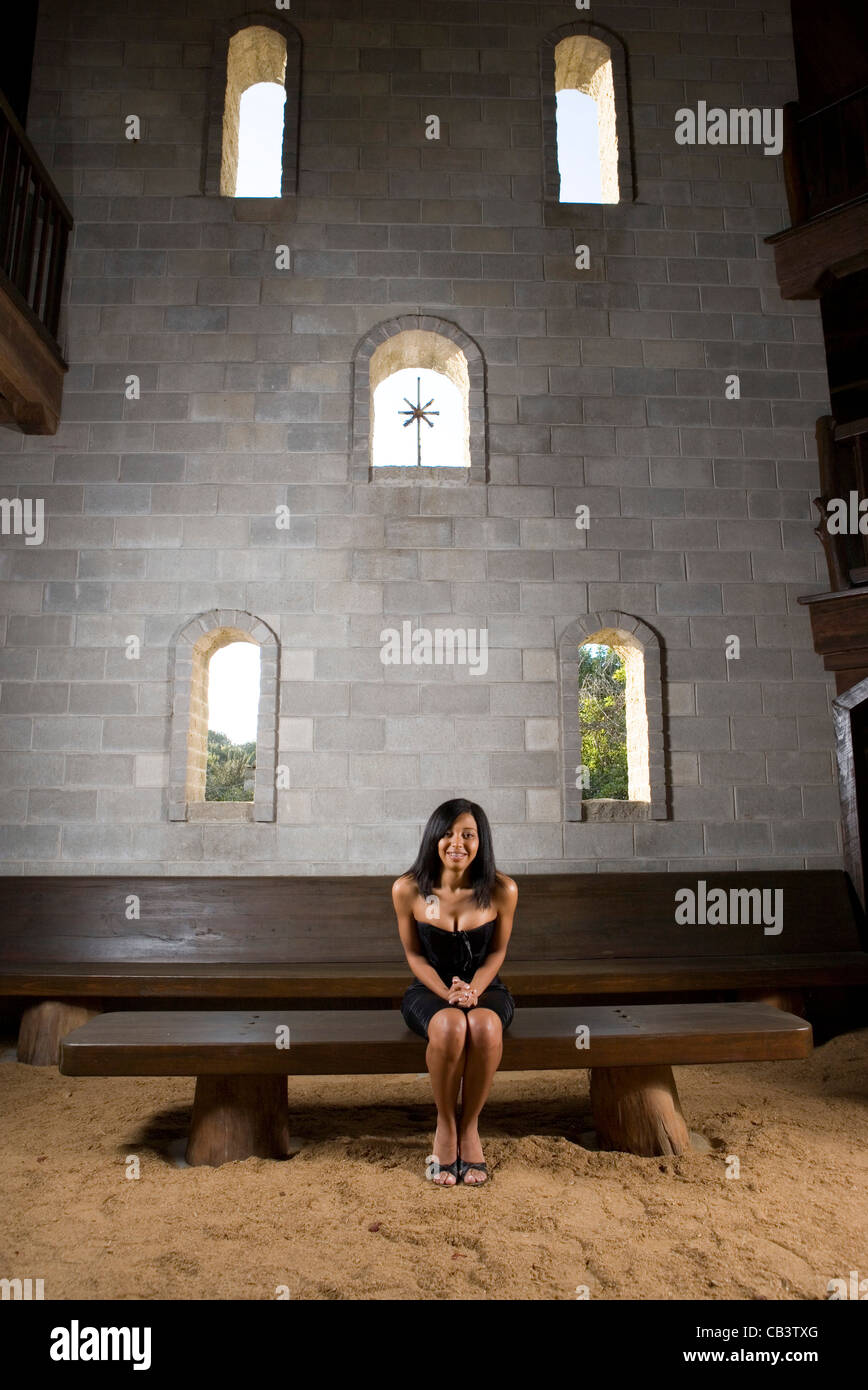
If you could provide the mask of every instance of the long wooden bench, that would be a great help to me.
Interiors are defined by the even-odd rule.
[[[55,1065],[60,1039],[110,1001],[147,1000],[178,1006],[321,1005],[369,1007],[396,1003],[409,980],[390,902],[391,878],[340,876],[326,880],[310,877],[57,877],[0,878],[0,995],[27,999],[19,1036],[19,1060]],[[868,957],[861,941],[859,903],[844,872],[762,872],[693,875],[659,873],[520,875],[519,910],[503,976],[521,1004],[647,998],[689,999],[727,991],[744,998],[772,998],[801,1013],[798,990],[868,983]],[[762,923],[678,925],[675,893],[704,883],[706,898],[715,889],[783,893],[782,931],[769,935]]]
[[[420,1072],[425,1066],[425,1042],[407,1029],[397,1010],[245,1011],[109,1012],[72,1031],[62,1042],[60,1071],[67,1076],[196,1076],[196,1089],[186,1157],[190,1165],[215,1165],[252,1156],[281,1158],[290,1151],[286,1076]],[[683,1153],[690,1144],[671,1065],[804,1058],[813,1048],[810,1024],[769,1004],[721,1003],[711,1004],[519,1008],[505,1036],[503,1071],[591,1068],[590,1097],[599,1146],[648,1156]]]

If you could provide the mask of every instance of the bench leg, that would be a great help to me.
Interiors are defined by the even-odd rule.
[[[739,991],[739,1000],[745,1002],[767,1003],[783,1011],[804,1018],[804,995],[802,990],[795,988],[785,988],[783,989],[745,990]]]
[[[32,1065],[58,1065],[60,1044],[66,1035],[99,1014],[102,1009],[92,1004],[88,1006],[65,1000],[48,1000],[28,1007],[22,1016],[19,1031],[17,1051],[17,1061]]]
[[[671,1067],[665,1065],[591,1068],[590,1095],[595,1128],[601,1148],[625,1151],[644,1156],[678,1155],[690,1149],[689,1135],[679,1100]]]
[[[286,1075],[202,1075],[197,1077],[191,1126],[186,1152],[186,1162],[192,1166],[215,1166],[252,1157],[282,1158],[288,1155],[290,1138]]]

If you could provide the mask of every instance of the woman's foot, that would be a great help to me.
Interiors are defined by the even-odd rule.
[[[439,1172],[435,1172],[431,1181],[440,1186],[451,1186],[457,1184],[457,1174],[447,1170],[456,1168],[458,1153],[458,1136],[457,1125],[453,1122],[452,1124],[438,1119],[433,1146],[432,1153],[439,1164]]]
[[[480,1163],[484,1161],[482,1146],[477,1125],[461,1128],[459,1139],[460,1152],[462,1163]],[[487,1174],[477,1168],[471,1168],[464,1172],[463,1182],[467,1185],[483,1185],[487,1180]]]

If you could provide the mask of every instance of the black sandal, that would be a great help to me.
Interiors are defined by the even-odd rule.
[[[482,1187],[487,1183],[481,1183],[467,1184],[465,1180],[467,1172],[473,1169],[483,1171],[486,1175],[486,1182],[490,1181],[486,1162],[472,1162],[458,1159],[460,1174],[459,1180],[466,1185]]]
[[[460,1161],[457,1157],[451,1164],[445,1165],[438,1165],[438,1172],[432,1176],[429,1181],[434,1182],[437,1186],[446,1188],[457,1185],[461,1179],[458,1170]],[[434,1181],[441,1173],[446,1173],[452,1175],[457,1181],[453,1184],[447,1184]]]

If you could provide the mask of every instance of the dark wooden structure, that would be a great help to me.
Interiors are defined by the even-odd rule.
[[[254,1156],[282,1158],[290,1150],[286,1076],[418,1072],[425,1066],[425,1042],[406,1028],[398,1011],[313,1011],[108,1013],[75,1030],[63,1041],[60,1070],[70,1076],[197,1076],[187,1159],[191,1165],[213,1165]],[[600,1146],[649,1156],[684,1152],[690,1145],[671,1065],[802,1058],[812,1051],[811,1025],[768,1004],[725,1003],[618,1007],[583,1006],[519,1009],[505,1037],[502,1070],[591,1068],[591,1103]],[[587,1028],[588,1047],[577,1047],[577,1030]]]
[[[791,227],[766,239],[774,249],[778,282],[784,299],[818,297],[827,281],[866,267],[868,242],[868,87],[863,86],[811,111],[803,111],[797,103],[789,103],[785,109],[784,144],[784,170]]]
[[[868,677],[849,688],[833,702],[837,760],[844,838],[844,856],[846,868],[864,909],[866,904],[866,866],[868,862]]]
[[[832,590],[841,591],[862,585],[868,577],[868,503],[860,513],[859,500],[868,498],[868,419],[839,426],[831,415],[817,420],[816,435],[820,472],[820,496],[814,500],[821,517],[815,530],[824,549]],[[847,530],[841,530],[842,512],[846,513]]]
[[[68,370],[57,341],[67,247],[73,219],[46,169],[7,101],[0,93],[0,424],[12,424],[27,434],[54,435],[59,424],[64,374]]]
[[[868,675],[868,589],[850,587],[843,590],[835,590],[799,597],[798,602],[809,609],[814,647],[823,660],[825,669],[834,673],[837,693],[842,694]]]
[[[0,878],[0,994],[27,1000],[19,1038],[19,1060],[55,1064],[61,1037],[108,1001],[147,1000],[175,1007],[320,1006],[373,1009],[379,1004],[396,1005],[410,980],[391,909],[389,877],[148,878],[58,877]],[[844,872],[767,872],[702,874],[705,889],[782,891],[783,928],[769,935],[761,923],[680,926],[675,919],[675,891],[697,885],[697,878],[663,873],[522,875],[519,908],[503,976],[521,1005],[653,999],[684,1000],[727,992],[802,1007],[791,991],[868,983],[868,959],[860,940],[860,906]]]

